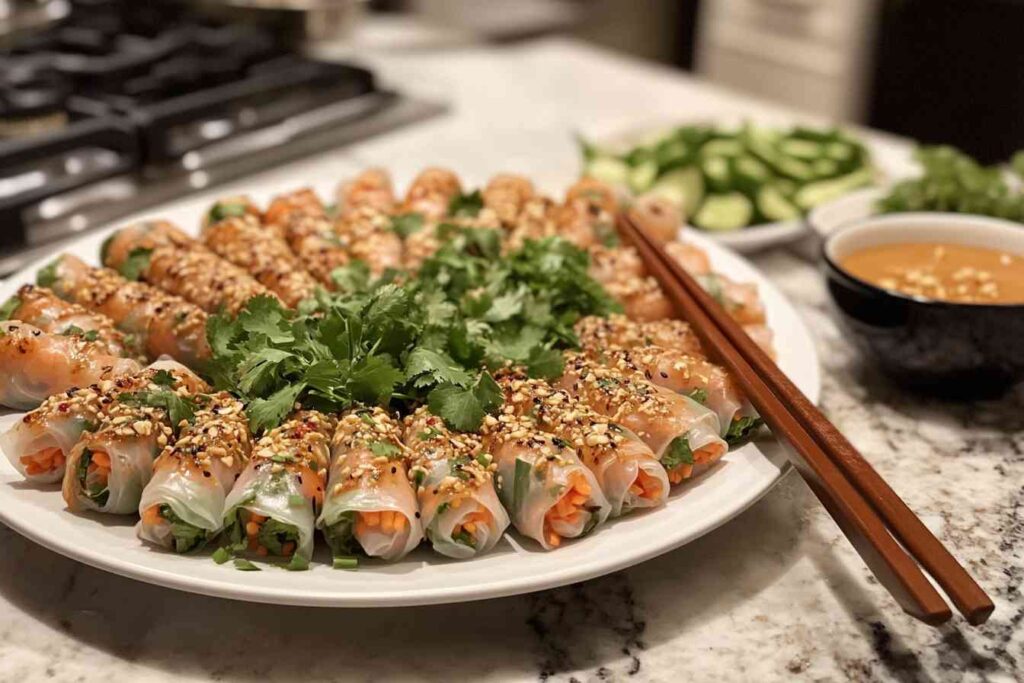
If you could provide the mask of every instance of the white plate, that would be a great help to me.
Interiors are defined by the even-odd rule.
[[[876,202],[884,196],[886,190],[878,187],[871,187],[861,189],[815,208],[808,214],[807,219],[810,228],[823,239],[828,237],[847,224],[865,219],[877,213]]]
[[[677,490],[664,508],[621,518],[597,530],[592,536],[568,543],[554,552],[541,552],[533,542],[509,534],[490,555],[468,561],[444,560],[423,547],[402,561],[391,565],[366,560],[356,572],[330,569],[323,548],[310,572],[290,572],[270,566],[259,572],[241,572],[228,565],[215,565],[207,555],[183,556],[149,547],[135,537],[133,518],[73,514],[65,510],[58,486],[43,489],[25,484],[6,459],[0,457],[0,520],[23,535],[59,553],[101,569],[143,581],[187,591],[242,600],[298,605],[372,607],[456,602],[518,594],[576,582],[628,567],[687,543],[729,520],[767,492],[789,468],[779,446],[768,438],[731,452],[711,471]],[[817,401],[820,386],[819,365],[812,338],[795,311],[775,287],[742,258],[697,234],[691,240],[708,250],[715,268],[737,279],[756,282],[760,287],[779,351],[779,364],[812,401]],[[189,227],[197,226],[199,215],[194,200],[159,211],[159,215]],[[100,243],[110,230],[76,240],[65,250],[95,263]],[[0,302],[33,277],[44,259],[0,284]],[[3,416],[1,427],[7,427],[17,416]]]

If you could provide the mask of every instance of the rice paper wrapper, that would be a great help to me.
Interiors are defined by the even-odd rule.
[[[170,461],[167,466],[158,467],[142,495],[138,507],[140,514],[153,506],[168,505],[177,517],[196,528],[206,529],[208,539],[217,534],[222,528],[227,491],[234,479],[233,470],[214,460],[208,467],[211,477],[204,477],[198,469],[174,466],[176,462]],[[152,525],[141,522],[136,531],[141,539],[169,549],[174,546],[174,538],[169,524],[158,524]]]
[[[443,555],[457,559],[468,559],[490,551],[499,541],[511,521],[500,501],[492,483],[488,482],[475,490],[469,495],[457,500],[457,506],[439,496],[421,495],[421,520],[426,535],[435,550]],[[488,524],[477,523],[473,546],[452,538],[455,528],[465,523],[475,512],[486,510],[489,514]],[[422,483],[426,492],[438,485],[451,474],[450,462],[446,459],[435,462]]]
[[[298,473],[287,468],[273,473],[271,461],[252,461],[244,470],[225,500],[224,526],[229,525],[239,510],[244,509],[294,527],[297,531],[299,540],[294,553],[307,561],[311,559],[314,548],[314,534],[316,518],[311,501],[304,496]]]
[[[536,452],[506,444],[495,455],[498,466],[500,500],[508,511],[514,526],[521,533],[535,540],[548,550],[554,547],[548,540],[544,532],[545,516],[569,487],[575,474],[584,478],[590,486],[591,492],[585,507],[586,511],[575,524],[559,522],[551,526],[560,537],[576,538],[586,534],[605,521],[613,508],[604,495],[595,476],[579,460],[575,453],[567,449],[561,451],[560,458],[569,462],[561,464],[556,461],[547,461],[544,456]]]
[[[28,480],[37,483],[53,483],[61,480],[66,472],[64,467],[41,474],[28,474],[21,458],[49,448],[59,448],[65,455],[70,453],[86,428],[88,421],[83,415],[74,415],[66,417],[53,416],[43,423],[39,422],[29,423],[19,419],[7,432],[0,436],[0,448],[17,471]]]
[[[142,436],[127,439],[123,437],[107,438],[107,434],[101,432],[82,439],[69,455],[63,486],[63,497],[71,510],[90,510],[111,514],[131,514],[137,511],[143,490],[152,477],[153,462],[158,452],[156,435]],[[82,488],[80,479],[77,475],[79,464],[87,449],[94,452],[99,451],[105,452],[110,458],[111,469],[107,483],[108,497],[101,505]]]

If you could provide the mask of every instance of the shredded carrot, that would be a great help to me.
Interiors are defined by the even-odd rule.
[[[256,551],[258,555],[263,557],[267,556],[269,552],[267,548],[262,545],[257,545]]]
[[[25,468],[27,474],[32,475],[42,474],[56,471],[59,469],[63,469],[66,459],[61,449],[54,447],[42,449],[34,453],[21,457],[20,461]]]
[[[572,476],[568,487],[556,503],[545,515],[544,527],[546,536],[550,545],[559,546],[562,538],[553,530],[552,526],[555,522],[562,521],[572,524],[577,524],[581,517],[581,508],[589,499],[589,495],[592,491],[591,487],[582,474],[575,472]]]
[[[287,542],[282,545],[282,554],[285,556],[289,556],[293,554],[297,545],[293,542]]]
[[[111,462],[109,455],[106,452],[100,451],[92,451],[92,462],[96,464],[101,468],[110,470]]]
[[[163,523],[164,521],[159,511],[160,507],[159,505],[153,505],[144,510],[141,517],[143,524],[150,525],[158,525]]]
[[[651,476],[641,469],[638,473],[637,478],[629,490],[638,496],[651,499],[659,497],[661,493],[661,484],[659,480]]]

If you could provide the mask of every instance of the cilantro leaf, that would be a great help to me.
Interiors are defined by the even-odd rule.
[[[144,390],[131,393],[121,393],[118,397],[118,401],[129,405],[150,407],[164,410],[172,427],[177,430],[182,421],[190,423],[194,422],[196,410],[198,406],[196,401],[193,397],[181,396],[164,388],[157,390]]]
[[[688,392],[687,396],[696,402],[702,404],[706,404],[708,399],[708,391],[704,388],[696,388],[689,392]]]
[[[478,429],[485,415],[494,412],[502,403],[503,396],[500,388],[489,373],[483,372],[472,387],[465,388],[449,384],[439,386],[428,394],[428,404],[430,411],[444,420],[447,426],[458,431],[474,431]]]
[[[255,433],[271,429],[281,423],[292,410],[300,394],[305,388],[305,383],[298,383],[293,385],[288,385],[271,394],[268,398],[257,398],[251,401],[246,408],[251,430]]]
[[[7,299],[3,305],[0,305],[0,320],[8,320],[21,305],[21,300],[16,294]]]
[[[385,403],[397,384],[403,379],[403,373],[392,364],[387,358],[379,356],[368,356],[353,366],[349,381],[349,387],[353,398],[366,404],[373,405]]]
[[[172,373],[165,369],[161,369],[154,373],[150,381],[154,384],[165,387],[171,387],[175,384],[175,379]]]
[[[224,202],[218,201],[209,209],[207,216],[210,224],[215,223],[230,217],[241,217],[245,215],[247,211],[247,207],[245,203],[241,201]]]
[[[58,280],[57,272],[61,259],[59,258],[40,269],[37,273],[36,280],[37,285],[44,287],[50,287]]]
[[[526,361],[527,370],[530,377],[535,378],[552,380],[561,376],[564,370],[564,358],[561,351],[551,348],[534,347]]]
[[[424,216],[417,212],[411,212],[394,216],[391,221],[390,229],[396,233],[404,240],[424,227]]]
[[[763,423],[762,418],[755,416],[743,416],[745,417],[734,418],[730,424],[724,437],[727,443],[731,446],[737,445],[749,439]]]
[[[451,199],[448,209],[448,214],[452,216],[463,216],[476,217],[483,207],[483,199],[479,189],[467,194],[458,194]]]
[[[473,380],[472,375],[445,353],[422,347],[417,347],[411,352],[406,360],[406,379],[414,381],[415,386],[422,387],[434,384],[446,383],[464,387],[470,385]]]
[[[369,447],[372,453],[377,456],[383,456],[390,460],[401,456],[402,451],[399,447],[392,443],[385,441],[379,440],[368,443]]]
[[[681,435],[672,440],[660,460],[662,465],[666,470],[671,471],[684,464],[692,465],[694,462],[693,454],[688,442],[687,435]]]
[[[153,249],[149,248],[139,247],[130,251],[126,259],[122,262],[118,268],[119,273],[126,279],[132,281],[139,280],[149,267],[151,257]]]
[[[279,344],[290,342],[294,339],[288,322],[285,317],[287,312],[277,298],[265,295],[260,295],[250,300],[238,316],[238,323],[242,329],[252,334],[262,334],[272,343]]]

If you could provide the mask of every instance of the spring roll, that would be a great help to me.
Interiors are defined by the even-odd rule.
[[[49,397],[37,408],[29,412],[0,437],[0,447],[12,464],[27,480],[39,483],[50,483],[58,481],[64,476],[66,459],[83,433],[97,429],[110,406],[115,404],[119,394],[137,391],[149,385],[157,372],[175,370],[196,380],[191,388],[195,391],[206,390],[205,384],[189,373],[185,367],[173,361],[159,361],[137,374],[119,377],[81,388],[77,388]]]
[[[423,170],[413,181],[408,190],[401,208],[402,212],[415,212],[422,215],[427,219],[439,220],[445,217],[449,212],[449,207],[453,199],[461,194],[462,190],[461,182],[455,173],[447,169],[433,167]]]
[[[29,410],[37,407],[48,397],[71,389],[138,372],[141,368],[140,364],[132,359],[111,355],[105,345],[98,341],[88,341],[85,337],[47,334],[32,325],[18,321],[0,321],[0,405],[20,410]]]
[[[593,360],[624,373],[642,377],[653,384],[687,396],[708,407],[717,415],[720,425],[720,434],[731,443],[740,440],[759,424],[755,410],[744,397],[729,374],[721,367],[700,358],[684,355],[677,351],[652,345],[627,349],[613,346],[599,349],[585,348],[586,355]]]
[[[388,214],[371,206],[360,206],[345,213],[334,223],[334,231],[345,245],[351,258],[366,263],[373,275],[378,276],[388,269],[398,269],[402,267],[403,245],[400,236],[391,229],[392,217]]]
[[[390,213],[395,207],[396,201],[390,176],[387,171],[377,168],[372,168],[364,171],[351,180],[341,184],[338,188],[336,195],[340,216],[361,207],[368,207]]]
[[[292,558],[292,568],[304,568],[308,566],[314,547],[315,522],[322,507],[330,454],[330,441],[336,425],[336,418],[316,411],[301,411],[259,439],[253,449],[249,463],[226,498],[224,523],[227,537],[235,550],[248,550],[259,555]]]
[[[252,447],[252,440],[243,404],[225,391],[208,396],[196,413],[193,421],[183,427],[176,441],[164,448],[153,465],[153,476],[143,491],[137,507],[141,517],[136,533],[144,541],[182,553],[200,548],[220,532],[223,524],[226,497],[247,464]]]
[[[622,305],[626,316],[630,319],[640,322],[650,322],[673,317],[675,311],[674,307],[655,278],[648,276],[643,277],[627,276],[602,283],[608,294]]]
[[[410,476],[415,484],[424,531],[434,550],[449,557],[466,559],[488,552],[497,544],[510,521],[498,498],[494,483],[495,465],[490,455],[484,452],[482,443],[478,435],[453,432],[446,427],[442,419],[430,413],[426,407],[420,407],[415,413],[406,417],[404,423],[404,441],[409,450],[411,463]]]
[[[262,213],[247,195],[237,195],[218,199],[203,216],[202,227],[205,228],[217,222],[230,218],[239,218],[259,227],[262,223]]]
[[[401,426],[381,408],[351,410],[340,419],[331,443],[331,462],[326,499],[318,523],[336,556],[351,555],[360,550],[367,555],[390,561],[399,559],[415,548],[424,537],[416,495],[408,476],[408,459],[401,441]]]
[[[280,235],[285,225],[296,216],[307,216],[327,219],[327,212],[325,206],[313,190],[309,188],[302,189],[277,196],[271,202],[263,213],[262,220],[264,226]]]
[[[661,506],[666,501],[670,486],[665,470],[649,447],[632,434],[590,408],[576,397],[541,380],[529,379],[522,373],[507,371],[497,379],[505,395],[505,412],[532,418],[540,428],[567,443],[574,449],[585,466],[591,471],[612,508],[611,515],[618,516],[633,509]]]
[[[68,454],[62,492],[66,504],[71,511],[91,510],[111,514],[130,514],[136,511],[142,491],[152,476],[153,462],[160,450],[171,440],[180,420],[186,420],[200,395],[195,394],[195,389],[209,389],[203,381],[186,369],[180,367],[146,375],[149,381],[128,391],[112,395],[113,400],[106,405],[95,430],[84,433]]]
[[[591,361],[581,354],[567,353],[564,374],[556,385],[581,399],[593,409],[636,435],[650,447],[667,471],[671,483],[676,484],[689,477],[697,470],[703,470],[721,458],[727,450],[727,444],[719,435],[721,430],[716,414],[693,399],[651,384],[643,379]]]
[[[26,284],[0,308],[0,319],[18,320],[37,327],[47,333],[82,337],[90,341],[96,341],[103,345],[110,355],[131,358],[139,358],[142,352],[134,338],[131,345],[124,334],[116,329],[112,321],[105,316],[74,303],[63,300],[47,288]]]
[[[205,228],[202,235],[204,245],[214,253],[229,262],[243,269],[260,283],[278,296],[286,306],[295,307],[300,302],[313,296],[317,286],[316,281],[303,267],[284,240],[271,234],[250,220],[240,217],[229,217],[216,222]]]
[[[128,281],[111,269],[91,267],[72,255],[63,255],[39,271],[38,280],[39,284],[49,287],[60,297],[108,317],[128,337],[130,345],[138,344],[150,360],[167,355],[190,367],[199,367],[211,355],[206,336],[207,314],[193,304],[142,282]]]
[[[276,296],[242,269],[226,261],[207,249],[197,241],[165,221],[152,221],[126,227],[113,234],[103,245],[102,258],[104,265],[115,269],[129,279],[140,279],[169,293],[183,298],[209,313],[225,312],[235,316],[253,296]]]
[[[736,282],[723,275],[715,273],[708,273],[696,278],[702,287],[741,325],[763,325],[766,321],[766,316],[763,304],[760,300],[757,285],[752,283],[742,283]]]
[[[502,226],[506,229],[510,229],[515,226],[521,213],[528,202],[535,197],[536,193],[532,181],[522,176],[511,174],[498,174],[491,178],[481,193],[484,206],[490,209],[494,212]]]
[[[614,346],[629,348],[652,345],[675,350],[690,356],[705,357],[698,337],[689,324],[684,321],[676,319],[666,319],[648,322],[633,321],[622,315],[614,314],[606,318],[595,316],[582,317],[576,324],[574,330],[583,348],[603,348]]]
[[[491,454],[497,466],[498,493],[516,529],[522,534],[535,540],[546,550],[558,547],[564,538],[577,538],[588,534],[610,515],[611,507],[590,470],[583,465],[574,449],[565,441],[541,430],[531,418],[503,411],[497,416],[486,415],[481,432],[486,450]]]

